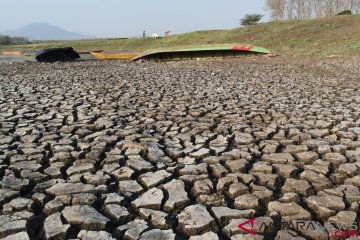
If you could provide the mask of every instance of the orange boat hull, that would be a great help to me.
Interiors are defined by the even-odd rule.
[[[139,53],[128,53],[114,54],[98,53],[94,52],[90,52],[91,55],[98,59],[123,59],[128,60],[126,59],[131,59],[139,55]]]
[[[3,50],[2,55],[21,55],[21,52],[19,51],[4,51]]]

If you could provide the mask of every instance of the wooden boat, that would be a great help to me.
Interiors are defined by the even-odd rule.
[[[104,50],[95,50],[93,51],[89,51],[77,52],[80,54],[90,54],[92,52],[99,53],[103,51]]]
[[[211,45],[195,47],[181,48],[183,47],[175,48],[166,48],[154,50],[147,52],[132,59],[132,61],[140,60],[140,59],[160,61],[171,61],[190,60],[195,59],[193,60],[208,58],[216,58],[220,59],[229,58],[233,58],[243,56],[250,54],[267,54],[271,52],[264,48],[251,45],[243,44],[222,44],[220,45]]]
[[[111,59],[122,59],[126,60],[131,59],[141,54],[139,53],[120,53],[114,54],[108,53],[104,53],[90,52],[91,55],[98,59],[104,59],[102,60]]]
[[[11,55],[9,56],[13,55],[18,56],[16,55],[21,55],[21,52],[19,51],[4,51],[0,54],[5,55]]]
[[[56,48],[41,50],[36,52],[35,55],[36,60],[40,62],[49,62],[47,63],[61,62],[72,61],[80,58],[80,55],[70,47],[66,48]]]

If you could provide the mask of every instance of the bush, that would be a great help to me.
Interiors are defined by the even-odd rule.
[[[0,35],[0,45],[9,45],[10,43],[10,37],[8,36]]]
[[[24,37],[11,37],[4,35],[0,35],[0,45],[19,45],[28,44],[30,43],[28,39]]]
[[[350,10],[346,10],[341,12],[340,12],[335,16],[344,15],[352,15],[352,11]]]
[[[240,24],[244,26],[250,25],[254,25],[258,24],[258,23],[264,16],[265,15],[257,14],[248,14],[243,17],[245,18],[240,19]]]

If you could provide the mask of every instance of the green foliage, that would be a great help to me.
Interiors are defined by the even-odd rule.
[[[8,36],[4,36],[0,35],[0,45],[9,45],[10,43],[10,37]]]
[[[244,26],[253,25],[259,24],[258,23],[264,16],[265,15],[257,14],[248,14],[243,17],[245,18],[240,19],[240,24]]]
[[[336,16],[345,15],[352,15],[352,11],[350,10],[347,10],[339,12]]]
[[[0,35],[0,45],[19,45],[28,44],[30,43],[28,39],[24,37],[11,37],[4,35]]]

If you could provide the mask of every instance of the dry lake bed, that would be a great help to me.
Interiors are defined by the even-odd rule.
[[[360,208],[360,62],[356,59],[319,61],[311,64],[293,61],[253,60],[200,61],[163,63],[136,63],[85,61],[70,63],[42,64],[34,62],[0,64],[0,239],[129,239],[154,240],[189,239],[193,240],[278,239],[331,239],[340,228],[358,223]]]

